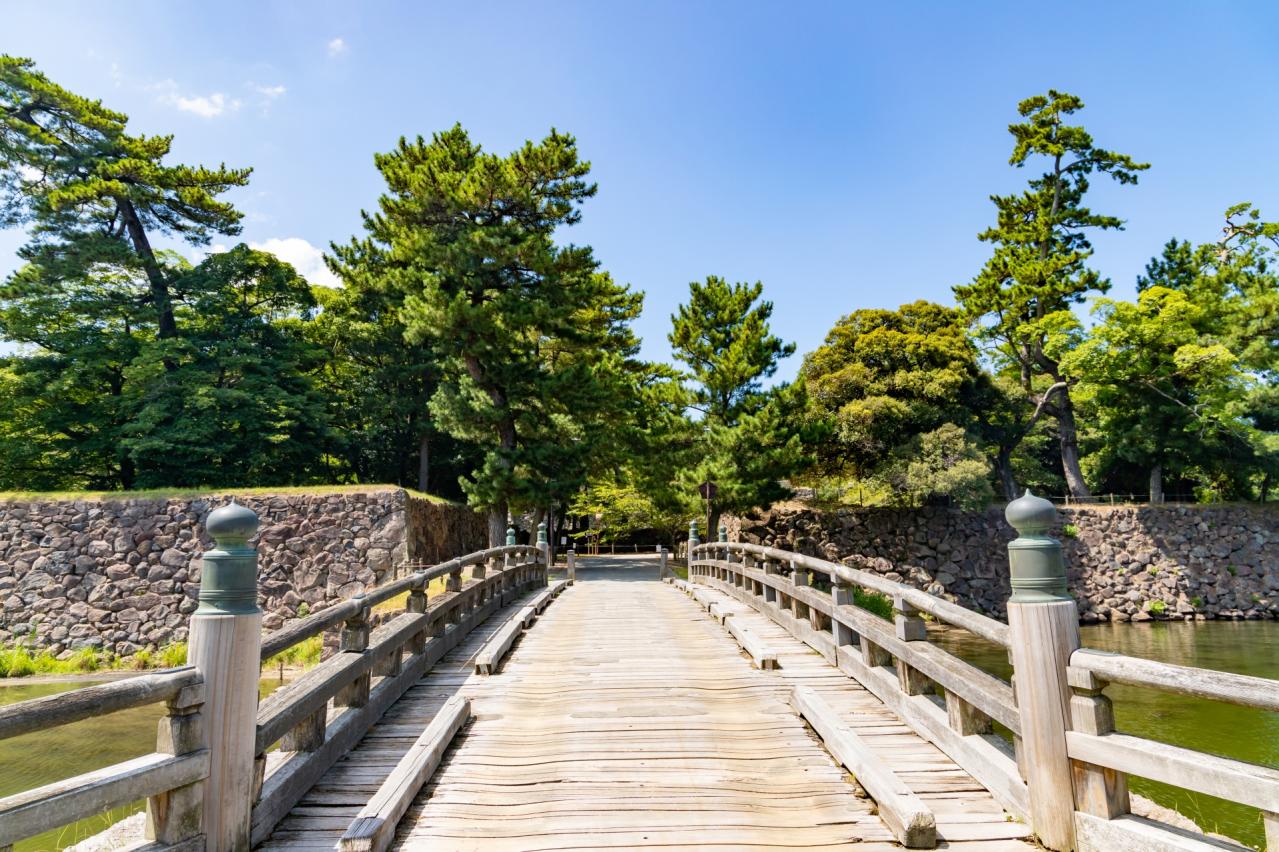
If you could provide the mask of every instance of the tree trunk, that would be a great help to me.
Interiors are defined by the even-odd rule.
[[[121,455],[120,460],[119,478],[122,490],[133,490],[136,479],[136,468],[133,460],[129,454],[126,452]]]
[[[1149,473],[1149,502],[1152,504],[1162,504],[1164,501],[1164,495],[1162,479],[1162,467],[1161,462],[1156,461],[1152,466]]]
[[[711,502],[707,518],[707,522],[708,528],[702,538],[703,542],[709,542],[718,541],[718,529],[723,510],[716,503]]]
[[[1068,390],[1063,389],[1060,393],[1056,413],[1062,460],[1067,487],[1071,497],[1078,500],[1086,500],[1091,498],[1091,493],[1086,484],[1081,470],[1077,431],[1072,402]]]
[[[1005,499],[1010,502],[1018,498],[1017,485],[1011,461],[1012,447],[1000,447],[995,464],[996,470]]]
[[[131,201],[126,198],[120,198],[117,202],[130,239],[141,262],[150,286],[152,302],[157,315],[157,338],[162,339],[177,337],[177,330],[168,283],[151,246],[144,228]]]
[[[488,515],[488,529],[489,547],[503,546],[506,542],[507,510],[505,502],[500,505],[490,508]]]
[[[417,485],[419,491],[429,494],[429,435],[423,434],[419,440],[419,453]]]
[[[1270,472],[1266,472],[1263,477],[1260,488],[1259,502],[1263,504],[1267,502],[1269,489],[1272,477]]]

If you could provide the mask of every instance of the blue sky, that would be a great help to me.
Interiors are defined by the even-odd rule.
[[[804,352],[816,347],[838,317],[859,307],[890,307],[919,298],[950,302],[952,285],[971,279],[989,252],[975,235],[994,219],[990,193],[1015,191],[1029,175],[1006,165],[1017,100],[1053,87],[1079,94],[1088,105],[1081,118],[1098,143],[1153,163],[1137,187],[1096,186],[1091,206],[1127,219],[1127,231],[1097,237],[1095,264],[1126,298],[1146,261],[1171,236],[1214,239],[1224,207],[1246,199],[1278,218],[1279,4],[1271,3],[713,3],[460,3],[144,2],[121,9],[102,3],[8,4],[0,34],[0,52],[29,56],[55,81],[129,114],[134,132],[175,133],[174,154],[181,161],[254,166],[253,183],[233,197],[247,215],[242,239],[276,249],[316,280],[323,280],[317,252],[358,232],[360,209],[372,207],[382,187],[371,158],[404,135],[428,134],[460,121],[485,148],[505,152],[553,127],[575,134],[601,188],[565,239],[592,244],[609,272],[648,294],[640,331],[648,358],[666,359],[669,318],[693,279],[716,273],[734,280],[762,280],[775,307],[775,330]],[[12,269],[21,234],[0,231],[0,275]],[[778,374],[789,378],[799,366],[798,354]]]

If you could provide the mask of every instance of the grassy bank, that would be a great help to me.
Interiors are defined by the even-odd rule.
[[[138,671],[170,668],[183,665],[187,662],[187,642],[177,642],[154,649],[144,649],[124,658],[95,648],[83,648],[62,659],[45,650],[33,651],[23,645],[0,649],[0,678],[18,678],[41,675],[65,675],[112,671]],[[321,636],[315,636],[263,662],[263,669],[280,668],[305,668],[319,662],[323,647]]]
[[[392,484],[368,484],[364,485],[330,485],[227,488],[158,489],[125,491],[0,491],[0,502],[26,502],[84,500],[104,502],[143,499],[189,499],[214,496],[232,496],[364,493],[394,490],[403,490],[413,496],[436,503],[446,504],[453,502],[444,498]]]

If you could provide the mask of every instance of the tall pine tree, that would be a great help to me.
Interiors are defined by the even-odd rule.
[[[1054,90],[1022,101],[1017,108],[1025,121],[1008,126],[1015,143],[1009,163],[1020,168],[1032,161],[1045,161],[1048,167],[1019,194],[990,197],[997,209],[997,223],[978,237],[994,245],[994,253],[972,283],[953,288],[961,306],[978,326],[979,337],[996,345],[999,356],[1016,366],[1024,390],[1035,407],[1029,424],[1043,414],[1055,420],[1066,484],[1071,495],[1078,498],[1090,495],[1080,465],[1080,448],[1070,381],[1060,368],[1062,329],[1074,322],[1069,310],[1091,292],[1104,292],[1110,284],[1086,264],[1092,253],[1088,231],[1122,229],[1120,218],[1094,212],[1084,205],[1092,174],[1103,174],[1121,184],[1136,184],[1138,173],[1149,167],[1125,155],[1097,147],[1084,127],[1067,124],[1068,118],[1084,106],[1079,97]]]

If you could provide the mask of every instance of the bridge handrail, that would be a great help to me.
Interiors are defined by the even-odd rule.
[[[538,548],[526,545],[506,545],[479,551],[428,567],[420,568],[416,565],[402,566],[416,568],[413,573],[380,585],[362,594],[292,622],[263,638],[260,658],[264,661],[357,615],[362,608],[375,606],[400,594],[461,569],[501,556],[537,553]]]
[[[1071,669],[1090,673],[1099,681],[1129,685],[1275,712],[1279,712],[1279,680],[1258,677],[1198,667],[1185,666],[1089,648],[1080,648],[1071,655],[1069,662]]]
[[[18,736],[38,730],[46,730],[90,718],[142,706],[171,698],[183,689],[203,683],[203,677],[192,665],[140,674],[113,681],[0,706],[0,740]]]
[[[843,582],[885,595],[891,598],[899,598],[913,607],[955,627],[959,627],[1005,648],[1009,648],[1009,627],[1003,623],[908,585],[894,581],[860,569],[783,549],[740,542],[711,542],[694,547],[694,554],[709,554],[726,548],[736,552],[752,554],[787,563],[838,578]]]
[[[350,749],[397,699],[475,626],[497,608],[533,586],[546,583],[546,554],[540,547],[512,545],[478,551],[417,571],[334,607],[344,618],[327,620],[326,627],[342,624],[338,652],[259,702],[253,744],[256,783],[250,821],[250,841],[259,844],[320,777]],[[408,590],[404,611],[374,629],[370,621],[372,606]],[[445,591],[428,599],[427,587],[431,579],[448,577]],[[317,634],[319,621],[307,619],[308,636]],[[289,645],[304,639],[300,630],[288,633]],[[463,579],[464,569],[470,568],[470,578]],[[288,645],[274,644],[274,652]]]
[[[148,800],[148,833],[160,847],[204,848],[201,839],[203,796],[202,785],[209,772],[209,754],[200,712],[204,702],[204,677],[193,665],[164,671],[145,674],[0,707],[0,740],[165,700],[167,710],[160,724],[155,752],[0,798],[0,849],[7,849],[17,842],[144,798]]]

